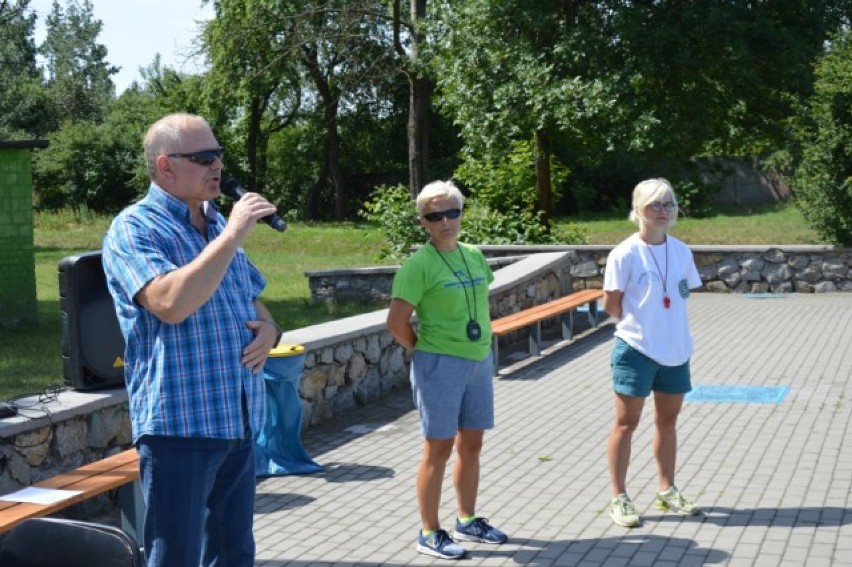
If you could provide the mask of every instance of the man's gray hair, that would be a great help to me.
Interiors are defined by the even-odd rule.
[[[206,120],[199,116],[187,113],[174,113],[165,116],[153,123],[149,128],[143,139],[143,147],[149,179],[155,180],[157,176],[156,160],[161,155],[165,155],[178,150],[184,133],[189,125],[197,126],[198,124],[211,128]]]

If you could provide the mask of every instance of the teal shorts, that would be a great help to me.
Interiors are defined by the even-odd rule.
[[[660,364],[632,347],[620,338],[616,338],[615,345],[611,355],[611,365],[613,378],[613,388],[616,393],[634,397],[648,397],[652,391],[670,394],[687,394],[691,389],[690,370],[689,361],[677,366],[665,366]]]

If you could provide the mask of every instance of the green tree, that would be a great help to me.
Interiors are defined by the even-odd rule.
[[[110,77],[119,70],[106,61],[107,48],[97,40],[102,28],[102,21],[94,19],[91,0],[69,0],[64,8],[55,0],[46,21],[46,36],[38,51],[46,58],[47,81],[46,85],[52,104],[51,129],[58,128],[63,120],[101,122],[115,96],[115,87]]]
[[[429,180],[430,143],[431,127],[431,99],[435,86],[435,82],[427,65],[423,64],[421,53],[425,49],[426,37],[425,32],[428,0],[409,0],[408,19],[403,16],[401,0],[392,0],[393,31],[393,49],[398,58],[398,64],[409,83],[409,95],[407,131],[408,153],[409,187],[412,198],[416,196]],[[409,31],[404,35],[403,30]]]
[[[461,128],[467,148],[475,157],[498,163],[516,140],[536,140],[536,190],[539,209],[550,212],[549,157],[553,153],[576,174],[594,172],[597,189],[612,183],[622,194],[630,190],[621,180],[652,174],[678,177],[689,159],[703,154],[754,155],[784,143],[791,109],[810,92],[811,62],[830,32],[849,19],[850,0],[771,2],[636,1],[602,0],[596,2],[497,0],[444,0],[434,33],[437,37],[434,64],[443,108]]]
[[[629,121],[620,120],[622,113],[608,76],[612,72],[605,64],[613,35],[609,16],[612,8],[603,2],[572,2],[553,0],[542,2],[469,0],[458,2],[441,2],[434,60],[442,107],[461,129],[468,150],[474,158],[496,163],[504,162],[516,141],[535,140],[535,152],[528,166],[534,171],[535,186],[527,189],[536,195],[535,209],[542,211],[546,224],[553,211],[553,205],[550,167],[557,138],[568,144],[606,146],[618,129],[630,125]]]
[[[852,245],[852,80],[852,32],[847,29],[836,36],[825,55],[820,59],[816,69],[815,91],[806,108],[798,134],[798,138],[801,145],[801,161],[795,173],[794,184],[796,202],[808,222],[820,235],[833,242],[848,246]]]
[[[341,221],[348,213],[349,200],[347,179],[342,166],[339,115],[383,97],[389,72],[385,69],[389,56],[388,33],[382,30],[388,20],[381,3],[374,0],[306,0],[284,3],[271,0],[214,0],[217,19],[209,25],[205,40],[213,62],[213,75],[221,78],[220,84],[237,85],[236,94],[244,123],[249,160],[254,154],[255,172],[262,173],[265,161],[264,152],[270,136],[298,120],[315,122],[325,134],[319,154],[316,182],[307,191],[305,205],[309,219],[328,214],[319,199],[326,187],[333,189],[333,217]]]
[[[243,180],[249,190],[265,192],[268,184],[269,141],[271,136],[292,124],[301,109],[301,83],[295,62],[283,52],[280,22],[290,16],[292,5],[278,2],[220,0],[214,3],[216,18],[209,22],[203,33],[203,41],[212,65],[207,85],[210,96],[218,101],[220,119],[227,119],[239,133],[245,158],[236,172],[244,171]]]
[[[44,111],[46,100],[41,88],[41,75],[36,62],[36,49],[33,36],[36,18],[35,14],[26,14],[29,0],[1,0],[0,5],[0,83],[0,138],[15,136],[20,137],[38,137],[44,134],[41,121]]]

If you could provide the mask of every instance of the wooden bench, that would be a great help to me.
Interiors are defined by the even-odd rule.
[[[492,330],[494,374],[497,375],[499,358],[498,337],[529,327],[529,351],[531,356],[538,356],[541,352],[541,322],[550,319],[561,316],[563,338],[569,340],[573,338],[573,314],[576,309],[587,304],[589,321],[592,326],[597,326],[598,320],[598,300],[604,297],[603,291],[599,289],[585,289],[542,304],[534,306],[492,321],[491,325]]]
[[[135,449],[130,449],[117,454],[33,484],[37,488],[80,491],[79,493],[55,503],[41,504],[0,500],[0,533],[5,533],[26,519],[37,517],[43,517],[113,489],[118,489],[122,512],[122,527],[138,540],[139,530],[144,509],[139,481],[139,470],[138,455]]]

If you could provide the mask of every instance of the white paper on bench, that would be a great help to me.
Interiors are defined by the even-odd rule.
[[[15,492],[0,496],[0,500],[48,505],[63,501],[81,493],[81,491],[58,489],[52,489],[36,487],[27,487]]]

